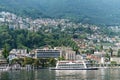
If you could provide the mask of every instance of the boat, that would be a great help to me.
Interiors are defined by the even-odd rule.
[[[94,67],[92,67],[90,62],[88,61],[83,61],[79,60],[81,61],[58,61],[55,68],[49,68],[52,70],[98,70],[98,68]]]
[[[0,65],[0,71],[6,71],[10,70],[10,69],[9,65]]]

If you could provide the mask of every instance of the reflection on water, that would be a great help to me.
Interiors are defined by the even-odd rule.
[[[54,71],[46,69],[42,69],[44,70],[26,71],[25,70],[19,71],[20,70],[16,71],[0,72],[0,80],[120,80],[120,69],[107,69],[91,70],[62,70]]]
[[[23,71],[18,71],[20,70],[16,71],[12,71],[6,72],[8,71],[4,72],[0,72],[0,80],[34,80],[34,77],[33,72]]]
[[[68,80],[78,80],[85,77],[86,73],[86,71],[75,71],[77,70],[73,71],[75,70],[71,71],[67,70],[68,71],[64,70],[59,70],[61,71],[56,71],[56,80],[63,80],[61,79]]]
[[[61,69],[60,71],[56,71],[56,80],[81,80],[79,79],[84,80],[89,80],[87,79],[92,80],[96,79],[95,78],[95,75],[96,71],[91,71],[87,70],[89,71],[85,70],[74,70],[70,71],[68,70],[62,71]]]

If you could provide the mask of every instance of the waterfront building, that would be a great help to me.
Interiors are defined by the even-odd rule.
[[[18,58],[17,55],[13,54],[10,54],[8,57],[9,61],[13,61],[11,60],[16,59]]]
[[[69,50],[67,52],[66,50],[66,55],[65,59],[68,60],[75,60],[76,59],[76,55],[75,51]]]
[[[93,53],[95,54],[91,54],[87,55],[87,58],[92,60],[95,61],[96,61],[96,63],[100,64],[104,64],[106,62],[104,61],[108,59],[105,58],[106,53],[103,51],[99,52],[97,51],[95,52]]]
[[[9,61],[10,61],[14,59],[19,58],[30,57],[28,53],[27,55],[27,49],[12,49],[10,52],[9,57],[8,55]]]
[[[95,54],[94,55],[98,56],[102,56],[101,57],[106,55],[106,52],[104,51],[99,51],[101,52],[97,51],[93,53]]]
[[[27,54],[27,49],[12,49],[10,52],[10,54]]]
[[[60,50],[50,49],[36,49],[35,52],[35,58],[56,58],[60,57],[61,50],[60,52]]]
[[[87,58],[87,54],[80,54],[82,55],[78,54],[76,56],[76,60],[86,60]]]
[[[7,64],[7,60],[4,58],[0,58],[0,65],[3,64]]]
[[[76,58],[76,54],[75,50],[74,52],[72,48],[68,47],[57,47],[54,49],[60,49],[61,51],[60,57],[64,57],[65,60],[75,60]]]
[[[117,63],[118,64],[120,64],[120,57],[111,57],[110,61],[113,61]]]

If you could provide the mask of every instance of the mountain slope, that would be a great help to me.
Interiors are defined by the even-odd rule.
[[[35,18],[40,17],[47,17],[64,18],[68,18],[77,19],[77,21],[85,23],[100,24],[114,25],[112,24],[118,25],[120,21],[120,4],[119,6],[120,0],[0,0],[0,10],[5,10],[13,12],[19,14],[19,15],[30,16]]]

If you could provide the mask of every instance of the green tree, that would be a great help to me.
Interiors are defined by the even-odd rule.
[[[27,64],[33,64],[34,62],[35,61],[31,58],[27,57],[24,58],[24,62],[25,66]]]
[[[53,58],[49,58],[49,66],[52,67],[56,66],[56,60]]]
[[[43,68],[47,66],[48,59],[42,58],[39,59],[41,65]]]
[[[100,49],[102,52],[103,48],[103,45],[100,45]]]
[[[109,52],[112,57],[113,55],[113,49],[111,48],[109,48],[108,52]]]
[[[89,52],[90,54],[94,54],[94,49],[90,49]]]
[[[66,59],[62,56],[63,57],[58,57],[58,59],[59,61],[64,60]]]
[[[116,61],[111,61],[111,66],[115,66],[117,63]]]
[[[7,44],[5,44],[5,46],[3,50],[2,55],[5,56],[3,57],[7,59],[9,55],[9,50],[8,52]]]
[[[120,49],[118,49],[118,53],[117,56],[120,57]]]
[[[107,52],[105,56],[108,60],[109,59],[110,62],[110,56]]]
[[[40,64],[39,59],[34,59],[34,61],[33,65],[38,67]]]

